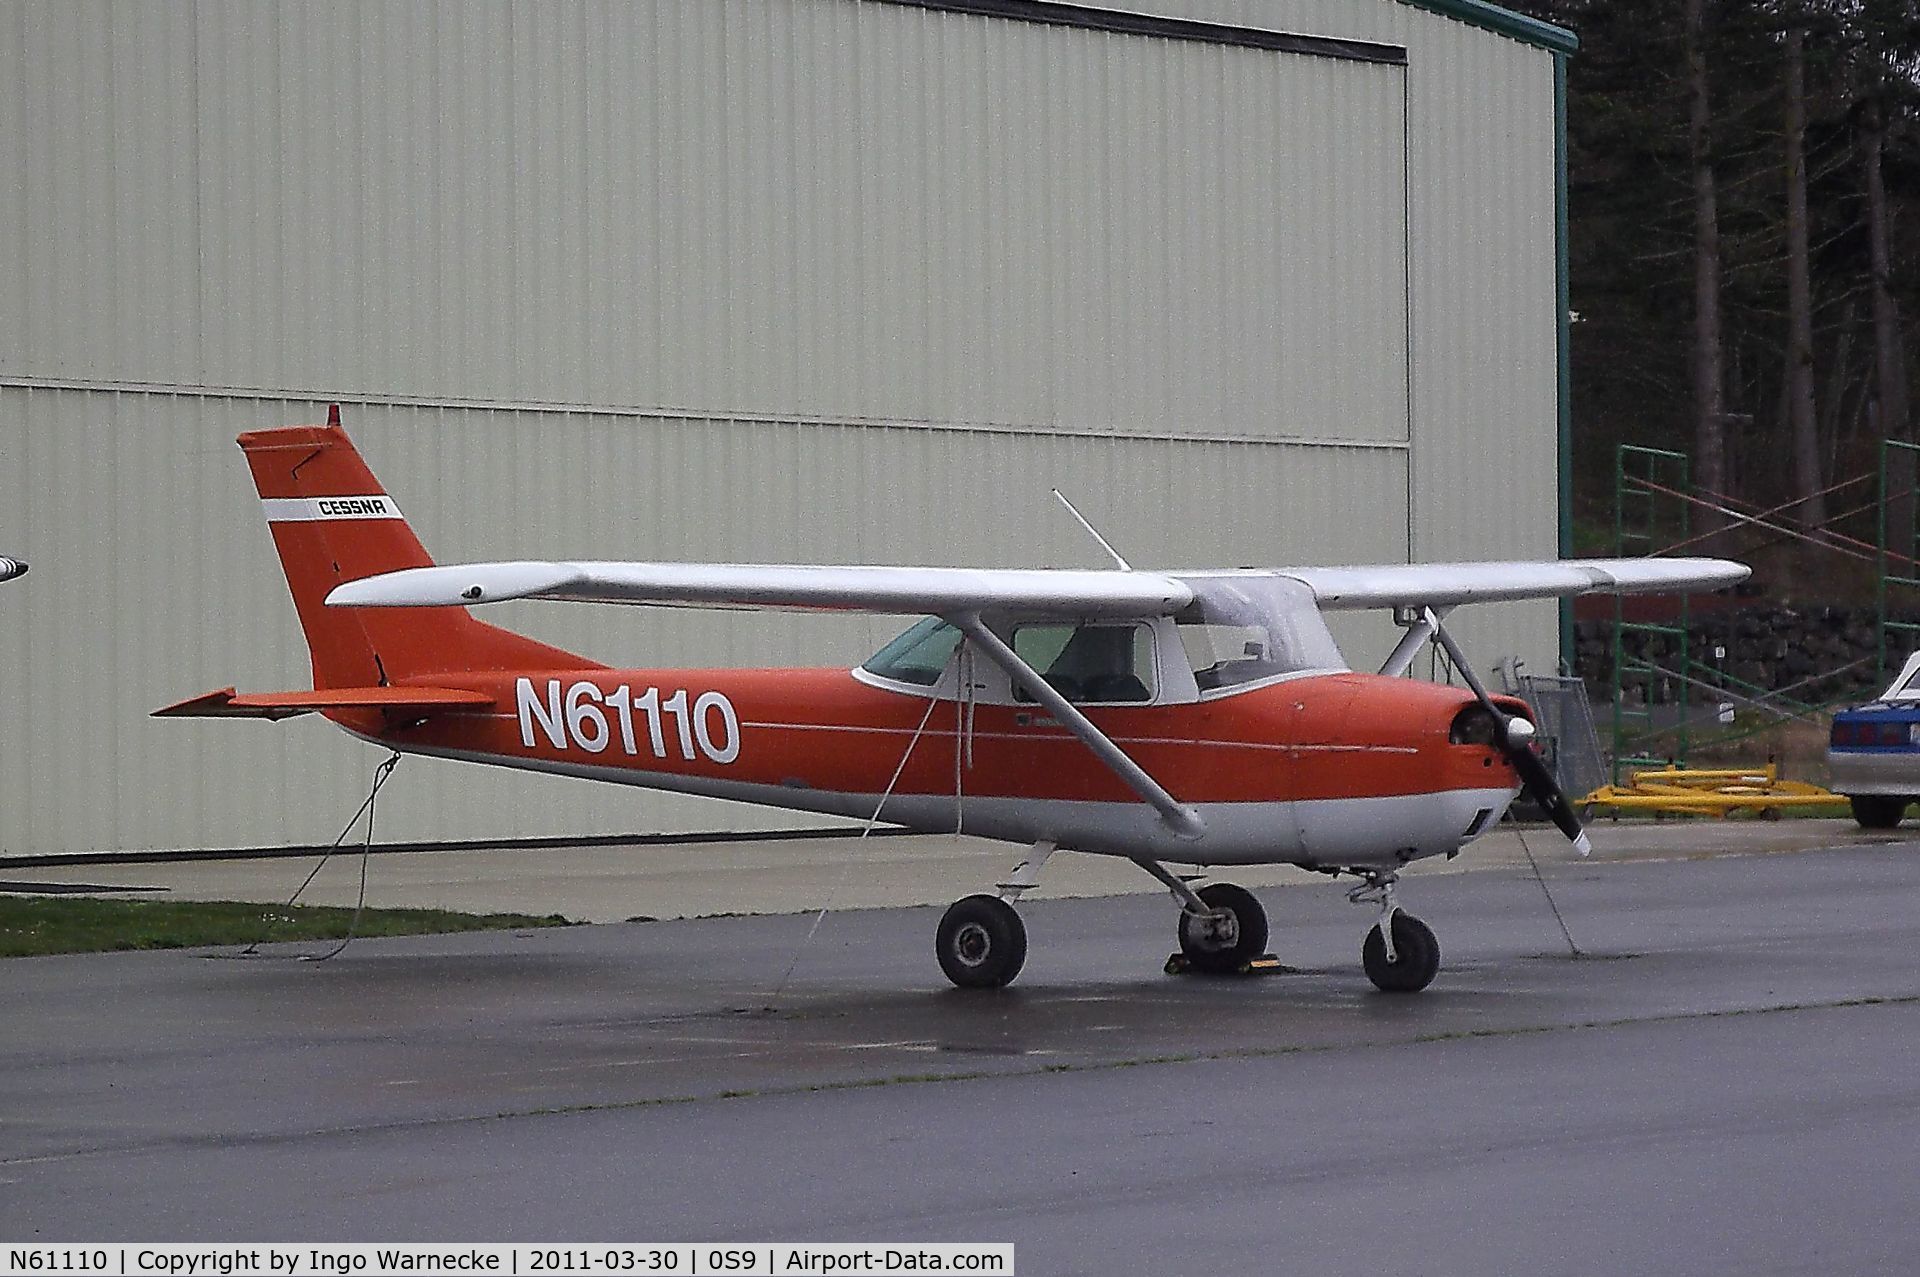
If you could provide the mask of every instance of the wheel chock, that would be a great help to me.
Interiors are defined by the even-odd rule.
[[[1278,973],[1286,969],[1275,954],[1268,953],[1243,963],[1233,973],[1221,973],[1248,976]],[[1187,975],[1196,973],[1191,961],[1182,952],[1173,952],[1164,965],[1164,972],[1169,975]]]

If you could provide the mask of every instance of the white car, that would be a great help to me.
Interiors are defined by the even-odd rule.
[[[1854,817],[1864,829],[1890,829],[1900,824],[1909,805],[1920,799],[1920,652],[1915,652],[1877,700],[1836,713],[1830,732],[1828,756],[1832,790],[1848,796]]]

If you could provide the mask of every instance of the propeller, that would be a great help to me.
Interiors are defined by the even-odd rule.
[[[1535,727],[1527,720],[1516,715],[1505,718],[1506,728],[1503,750],[1514,766],[1522,781],[1523,789],[1572,843],[1576,852],[1583,857],[1590,854],[1591,844],[1572,805],[1541,757],[1532,747]],[[1481,694],[1482,702],[1490,705],[1485,695]]]
[[[1521,779],[1523,790],[1548,816],[1583,858],[1590,854],[1591,844],[1573,807],[1533,745],[1535,727],[1527,718],[1505,713],[1496,705],[1463,653],[1430,610],[1425,614],[1435,638],[1499,728],[1496,742]]]
[[[28,571],[28,565],[24,562],[0,555],[0,581],[7,581],[23,575]]]

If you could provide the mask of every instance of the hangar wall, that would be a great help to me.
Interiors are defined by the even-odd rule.
[[[1224,24],[1261,26],[1397,44],[1407,49],[1407,172],[1411,315],[1412,553],[1417,560],[1553,557],[1557,550],[1556,334],[1561,330],[1556,269],[1556,60],[1573,46],[1568,33],[1474,0],[1183,0],[1173,9],[1183,16]],[[1522,654],[1536,673],[1554,668],[1554,605],[1538,603],[1463,611],[1450,625],[1470,640],[1469,649]],[[1140,13],[1169,11],[1156,0],[1116,0],[1112,7]]]
[[[1387,0],[1164,5],[1199,19],[1404,45],[1405,61],[1122,35],[861,0],[664,0],[646,5],[445,4],[344,9],[253,5],[23,4],[0,29],[0,241],[13,268],[0,281],[0,538],[36,570],[0,598],[1,852],[327,842],[358,799],[376,754],[321,724],[155,723],[145,711],[206,687],[302,687],[306,656],[232,436],[244,428],[319,418],[330,398],[426,541],[443,559],[522,555],[1077,565],[1100,561],[1045,495],[1061,485],[1137,560],[1194,564],[1552,555],[1554,540],[1551,58],[1541,50]],[[423,839],[798,825],[783,814],[415,759],[382,798],[381,837]],[[504,622],[619,663],[853,662],[896,623],[511,605]],[[1462,627],[1477,650],[1551,663],[1552,610],[1493,609]],[[1375,623],[1349,653],[1358,664],[1389,640]],[[1487,468],[1498,465],[1499,518],[1489,518]]]

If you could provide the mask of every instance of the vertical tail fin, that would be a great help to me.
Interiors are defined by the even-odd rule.
[[[441,607],[400,612],[378,609],[327,608],[323,600],[336,585],[380,573],[433,564],[393,499],[387,495],[341,427],[336,404],[326,426],[298,426],[247,432],[237,439],[249,464],[311,654],[315,689],[381,686],[399,680],[446,672],[532,668],[594,668],[597,663],[472,618],[464,608]]]

